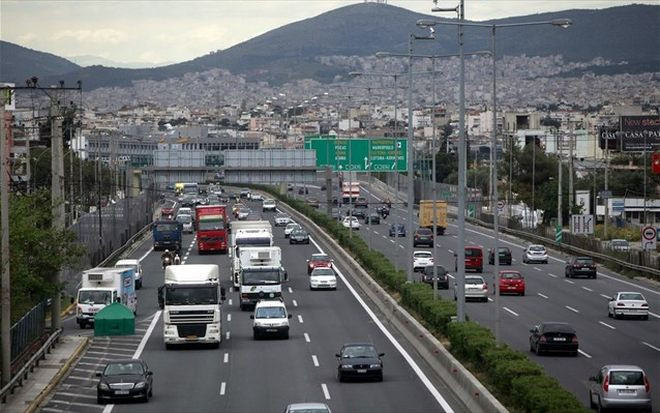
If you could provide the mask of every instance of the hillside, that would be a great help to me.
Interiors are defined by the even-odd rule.
[[[11,43],[0,40],[0,81],[7,82],[13,82],[20,86],[24,85],[25,80],[33,76],[36,76],[42,79],[74,71],[81,67],[65,59],[49,53],[40,52]]]

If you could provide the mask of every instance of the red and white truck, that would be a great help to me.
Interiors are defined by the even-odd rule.
[[[343,203],[355,202],[360,196],[360,186],[359,182],[353,181],[344,181],[342,184],[342,197]]]
[[[212,252],[219,251],[223,253],[227,253],[228,243],[228,223],[225,205],[201,205],[196,207],[195,212],[195,219],[197,231],[197,241],[198,253]]]

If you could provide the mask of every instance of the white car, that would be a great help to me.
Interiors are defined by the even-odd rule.
[[[252,194],[250,199],[256,201],[263,201],[264,199],[262,195],[260,194],[255,194],[257,193],[253,194]]]
[[[264,199],[262,203],[262,210],[263,212],[272,211],[276,211],[277,205],[275,200],[271,199]]]
[[[319,268],[315,268],[311,273],[309,278],[309,282],[310,290],[324,288],[336,290],[337,286],[337,282],[335,273],[332,268],[321,267]]]
[[[643,295],[637,292],[618,292],[612,297],[608,303],[608,317],[618,318],[624,316],[629,316],[640,317],[645,320],[648,320],[649,307],[648,303]]]
[[[291,318],[291,314],[288,314],[286,307],[281,300],[261,300],[256,304],[254,314],[249,317],[254,320],[253,325],[253,336],[256,341],[264,336],[274,335],[285,339],[289,339],[289,318]]]
[[[194,228],[193,225],[193,220],[191,215],[186,214],[182,214],[178,213],[176,217],[176,221],[182,224],[182,231],[185,233],[193,233]]]
[[[194,222],[195,215],[194,217],[194,211],[192,208],[186,207],[182,207],[177,210],[177,216],[180,215],[190,215]]]
[[[482,276],[472,275],[465,275],[465,299],[477,299],[486,302],[488,301],[488,288],[486,283]],[[458,286],[456,283],[454,286],[454,299],[457,300],[458,294]]]
[[[342,224],[345,228],[351,229],[355,229],[359,230],[361,225],[360,224],[357,217],[352,216],[348,216],[343,219]]]
[[[135,269],[135,288],[140,289],[143,283],[142,278],[143,273],[142,272],[142,268],[139,260],[135,259],[123,259],[119,260],[115,263],[115,267],[125,268],[126,267]]]
[[[548,256],[546,248],[543,245],[533,244],[527,247],[523,253],[522,259],[523,263],[539,262],[547,264],[548,262]]]
[[[278,214],[275,218],[275,225],[278,226],[285,226],[294,221],[288,216],[284,214]]]
[[[414,271],[422,271],[425,267],[433,265],[434,261],[432,253],[428,251],[413,251],[413,265]]]
[[[285,228],[284,232],[285,238],[288,238],[292,231],[296,229],[302,229],[302,227],[298,224],[294,222],[289,222]]]
[[[243,220],[247,219],[249,215],[251,212],[252,211],[246,208],[242,208],[237,211],[237,216],[238,220]]]

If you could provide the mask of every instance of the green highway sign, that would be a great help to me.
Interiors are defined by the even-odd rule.
[[[317,167],[322,168],[330,167],[335,171],[355,171],[359,172],[376,171],[380,172],[389,171],[396,171],[403,172],[407,171],[407,139],[379,138],[357,138],[353,139],[339,138],[332,136],[310,136],[305,138],[305,149],[312,149],[316,151]]]

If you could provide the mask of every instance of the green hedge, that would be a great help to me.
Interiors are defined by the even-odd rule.
[[[399,270],[380,252],[371,250],[359,236],[352,234],[337,221],[332,219],[325,214],[286,194],[281,194],[273,187],[258,185],[251,186],[268,193],[305,215],[326,231],[368,271],[374,279],[391,292],[400,295],[402,305],[422,318],[431,331],[448,337],[451,344],[450,350],[460,361],[470,363],[474,370],[486,380],[493,388],[495,396],[513,410],[526,412],[571,413],[588,411],[581,404],[574,395],[563,388],[558,381],[546,375],[540,366],[528,358],[526,354],[514,350],[505,345],[498,345],[490,330],[474,322],[456,323],[452,321],[456,315],[456,305],[454,301],[449,301],[439,298],[434,300],[432,290],[425,284],[407,283],[405,271]]]

